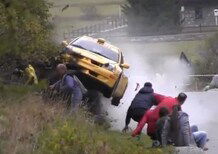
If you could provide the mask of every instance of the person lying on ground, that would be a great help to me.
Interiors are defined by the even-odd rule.
[[[198,147],[202,148],[204,150],[209,150],[205,146],[207,138],[207,136],[206,132],[199,132],[197,126],[190,127],[189,121],[189,117],[187,113],[183,112],[180,105],[176,105],[175,107],[174,105],[173,111],[171,116],[166,119],[168,120],[166,120],[163,128],[161,138],[162,136],[162,146],[164,147],[168,144],[172,144],[175,146],[185,146],[196,145],[197,142]]]
[[[125,122],[125,126],[123,130],[123,132],[127,132],[125,131],[128,130],[128,126],[131,120],[132,119],[137,122],[139,122],[147,110],[151,108],[153,105],[157,105],[156,96],[158,101],[161,99],[162,99],[163,96],[159,94],[155,94],[153,88],[152,89],[152,85],[150,82],[146,82],[144,85],[144,87],[140,89],[138,93],[137,93],[128,109]]]
[[[148,124],[148,128],[151,128],[146,130],[148,130],[147,134],[151,136],[155,136],[156,130],[156,123],[159,118],[159,114],[160,108],[165,107],[168,109],[170,114],[172,113],[173,107],[174,106],[180,104],[178,105],[182,105],[185,101],[187,97],[188,96],[184,93],[180,93],[176,98],[169,97],[165,97],[157,106],[153,111],[149,111],[149,110],[145,113],[143,117],[138,124],[136,129],[132,132],[132,136],[135,137],[135,136],[140,134],[142,130],[146,123]]]
[[[80,87],[80,83],[74,78],[69,74],[67,73],[67,69],[66,65],[62,64],[58,64],[56,69],[58,74],[61,79],[54,84],[50,86],[50,89],[56,89],[67,95],[71,95],[71,111],[77,111],[80,104],[81,104],[83,96],[82,88]]]

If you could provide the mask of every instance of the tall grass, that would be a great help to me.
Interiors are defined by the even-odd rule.
[[[130,136],[130,134],[123,134],[120,132],[112,131],[103,125],[99,125],[95,124],[93,119],[87,111],[82,110],[76,114],[70,114],[63,104],[56,103],[44,102],[40,96],[34,94],[34,90],[39,90],[39,87],[23,86],[1,86],[0,115],[0,153],[20,153],[24,154],[35,153],[53,153],[72,153],[105,154],[109,153],[116,154],[116,153],[123,154],[145,153],[150,154],[172,153],[172,149],[171,147],[164,149],[151,149],[151,141],[147,136],[143,135],[139,140]],[[12,99],[8,98],[13,95]]]
[[[172,148],[164,149],[156,149],[148,148],[151,146],[151,142],[148,137],[143,135],[140,139],[130,137],[130,134],[123,134],[119,132],[113,131],[108,130],[103,127],[94,124],[91,119],[87,121],[87,117],[82,114],[82,112],[78,115],[70,116],[64,119],[58,119],[55,123],[55,125],[49,125],[47,128],[39,138],[38,142],[40,147],[37,151],[37,153],[75,153],[81,154],[79,153],[89,154],[135,154],[133,153],[140,154],[145,154],[172,153]]]

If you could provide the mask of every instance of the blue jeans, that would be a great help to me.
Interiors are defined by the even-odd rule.
[[[207,133],[203,131],[199,131],[197,126],[195,125],[194,124],[191,128],[191,131],[194,137],[194,139],[196,143],[199,148],[204,148],[205,145],[207,141]]]

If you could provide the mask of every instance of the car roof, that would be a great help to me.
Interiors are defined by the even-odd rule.
[[[105,47],[117,53],[120,53],[120,49],[117,47],[113,45],[107,41],[105,41],[103,45]],[[98,38],[94,38],[89,36],[84,36],[77,38],[80,39],[92,41],[96,43],[98,42]]]

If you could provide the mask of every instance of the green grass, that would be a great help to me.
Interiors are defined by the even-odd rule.
[[[159,154],[172,153],[173,149],[172,147],[163,148],[151,148],[151,141],[148,136],[142,135],[140,139],[132,138],[130,134],[126,134],[116,131],[109,130],[107,125],[98,125],[93,122],[92,117],[88,112],[82,110],[76,115],[71,115],[66,112],[65,106],[57,103],[49,104],[48,102],[44,102],[40,97],[34,94],[35,89],[39,89],[35,87],[21,87],[20,92],[18,86],[4,86],[1,92],[7,93],[14,97],[12,100],[3,97],[0,102],[0,153],[20,153],[25,154],[34,153],[45,154],[50,153],[54,154],[67,153],[82,154],[80,153],[99,154]],[[17,96],[13,94],[17,92]]]
[[[78,0],[80,1],[76,0],[47,0],[50,2],[54,3],[56,5],[72,4],[88,4],[86,3],[90,4],[90,3],[94,4],[105,3],[109,3],[107,2],[112,3],[120,3],[118,2],[123,3],[126,1],[124,0]]]
[[[80,115],[75,118],[70,117],[64,120],[62,119],[58,121],[55,125],[48,127],[39,139],[39,147],[38,153],[88,153],[93,154],[102,153],[107,154],[105,153],[114,154],[151,154],[168,153],[172,153],[172,148],[161,149],[159,148],[150,148],[151,144],[151,140],[146,136],[143,135],[140,139],[130,137],[130,134],[123,134],[119,132],[113,131],[108,130],[103,127],[94,125],[93,123],[87,121],[85,117]]]
[[[120,3],[126,2],[123,0],[91,0],[93,1],[87,0],[78,1],[74,0],[60,0],[62,1],[56,0],[50,0],[50,2],[52,2],[54,7],[50,8],[50,12],[54,20],[56,31],[60,37],[63,37],[63,33],[67,31],[69,32],[80,28],[97,24],[102,22],[102,20],[109,16],[118,16],[120,12],[120,6],[119,2]],[[87,19],[86,17],[88,13],[87,12],[87,7],[95,7],[96,11],[94,14],[96,16],[95,18]],[[70,5],[77,4],[79,4],[75,6],[71,6],[64,11],[63,12],[61,11],[63,7],[68,4]]]
[[[40,92],[40,90],[46,87],[47,83],[45,81],[41,81],[38,85],[28,86],[30,85],[5,85],[0,83],[0,99],[14,99],[19,100],[17,99],[21,98],[26,95],[30,94],[34,92]]]

